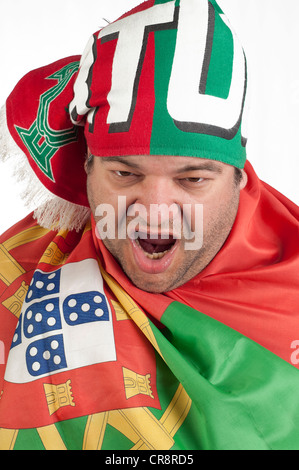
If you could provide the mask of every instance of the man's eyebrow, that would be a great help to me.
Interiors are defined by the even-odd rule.
[[[123,157],[113,156],[111,157],[102,157],[102,161],[103,163],[110,162],[116,162],[124,164],[130,167],[139,169],[140,167],[139,165],[128,160]]]
[[[201,162],[190,165],[188,165],[175,169],[176,174],[192,171],[208,171],[220,174],[223,172],[223,168],[216,163],[212,162]],[[116,156],[109,157],[102,157],[102,162],[116,162],[124,164],[132,168],[140,169],[140,166],[136,163],[132,162],[124,157]]]
[[[211,162],[206,162],[204,163],[200,163],[192,165],[188,165],[176,170],[177,173],[180,173],[192,171],[197,171],[199,170],[204,171],[208,171],[220,174],[223,172],[223,168],[220,166]]]

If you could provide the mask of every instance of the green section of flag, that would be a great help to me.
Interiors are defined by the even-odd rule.
[[[26,429],[18,432],[18,435],[13,450],[45,450],[45,449],[40,438],[36,429]]]
[[[75,450],[82,449],[85,427],[86,429],[87,418],[86,416],[75,419],[63,421],[56,423],[56,427],[65,445],[68,450]]]
[[[156,329],[155,334],[164,359],[171,371],[183,385],[193,403],[188,417],[190,422],[197,422],[197,449],[212,450],[293,450],[299,449],[299,403],[297,397],[299,386],[299,371],[292,366],[254,342],[235,331],[187,306],[174,302],[163,315],[162,321],[165,326],[164,334]],[[187,420],[181,428],[181,433],[189,433]]]

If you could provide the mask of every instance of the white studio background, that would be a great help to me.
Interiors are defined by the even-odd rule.
[[[299,31],[298,26],[299,0],[218,0],[219,4],[230,19],[245,49],[248,61],[250,85],[251,107],[249,127],[248,157],[259,176],[299,205],[299,187],[297,180],[299,153],[297,146],[297,137],[299,133]],[[53,0],[49,3],[38,0],[0,0],[0,62],[1,66],[0,87],[0,105],[4,104],[5,100],[17,82],[29,71],[70,55],[81,54],[91,34],[105,25],[104,18],[112,21],[141,2],[140,0]],[[28,209],[24,208],[17,187],[5,165],[0,164],[0,195],[1,199],[0,234],[28,213]]]

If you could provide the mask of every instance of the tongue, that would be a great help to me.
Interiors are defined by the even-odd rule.
[[[144,251],[145,251],[150,254],[156,253],[160,253],[168,250],[173,246],[174,242],[173,238],[169,239],[159,239],[155,240],[145,239],[140,239],[139,237],[139,243]]]

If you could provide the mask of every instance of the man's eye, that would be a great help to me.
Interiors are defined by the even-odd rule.
[[[204,178],[197,177],[199,178],[193,177],[193,178],[191,177],[189,178],[185,178],[184,181],[192,183],[199,183],[205,180],[204,179]]]
[[[130,172],[126,171],[115,171],[116,175],[121,177],[125,177],[134,176],[134,174]]]

